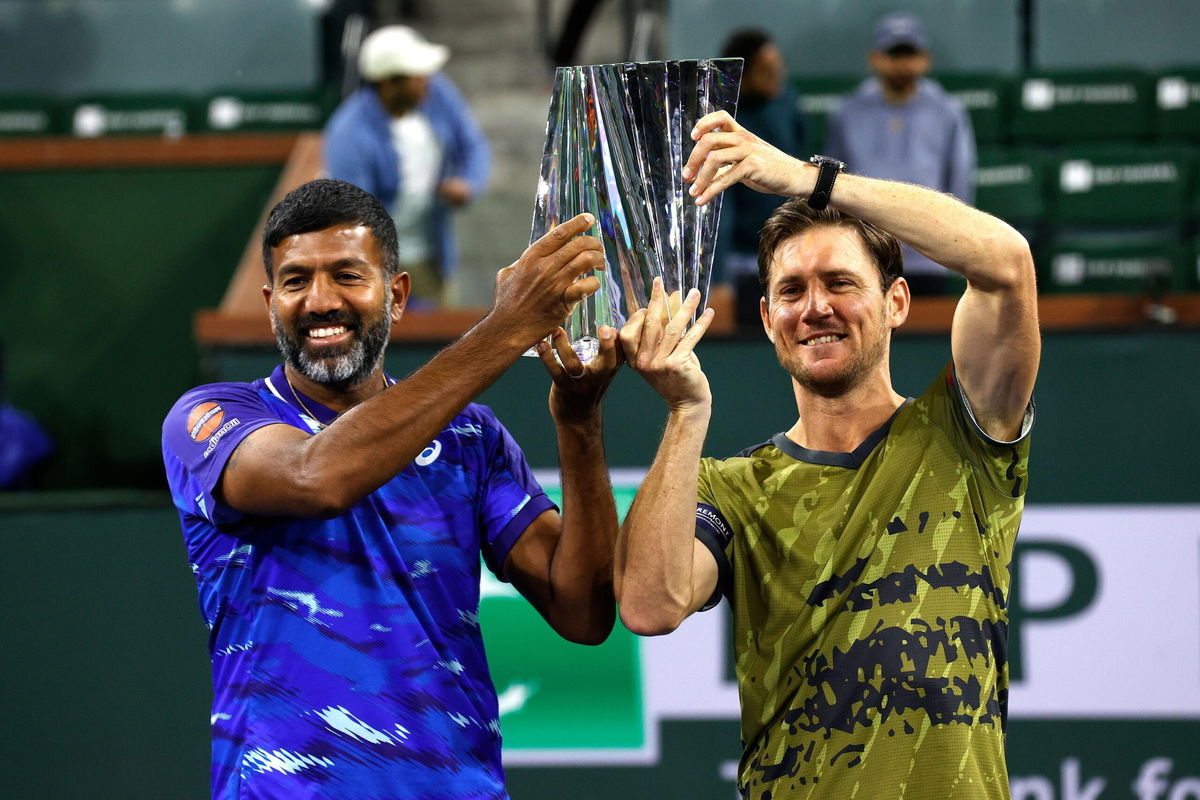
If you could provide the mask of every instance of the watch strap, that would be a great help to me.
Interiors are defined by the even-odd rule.
[[[829,203],[833,187],[838,174],[844,169],[844,164],[836,159],[820,156],[815,156],[809,161],[817,166],[818,174],[814,188],[807,201],[811,209],[818,210],[824,210]]]

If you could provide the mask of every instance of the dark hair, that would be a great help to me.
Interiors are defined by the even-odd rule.
[[[741,58],[745,61],[744,70],[748,70],[755,56],[761,48],[772,41],[770,35],[761,29],[742,29],[732,33],[726,41],[721,52],[721,58]]]
[[[369,193],[349,183],[333,179],[319,179],[304,184],[289,192],[271,211],[263,232],[262,245],[264,266],[269,280],[273,279],[272,249],[289,236],[323,230],[336,225],[355,224],[369,228],[380,250],[386,275],[390,278],[398,271],[398,249],[396,229],[391,216],[378,199]]]
[[[903,259],[899,241],[891,234],[863,220],[830,207],[818,211],[811,208],[805,199],[796,197],[784,203],[770,216],[760,232],[758,256],[759,279],[764,296],[768,296],[770,267],[776,250],[785,240],[819,226],[832,226],[848,228],[857,232],[867,252],[876,265],[880,278],[881,288],[887,290],[903,272]]]

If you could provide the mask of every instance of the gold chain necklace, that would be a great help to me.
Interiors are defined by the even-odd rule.
[[[285,380],[295,399],[305,413],[313,422],[317,427],[318,432],[323,430],[328,426],[320,421],[318,417],[311,411],[301,399],[297,391],[291,383],[285,370]],[[384,390],[394,384],[394,381],[389,382],[387,374],[382,374]],[[335,413],[335,420],[339,415]]]

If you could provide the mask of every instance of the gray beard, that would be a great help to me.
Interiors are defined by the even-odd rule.
[[[358,326],[359,335],[351,344],[347,352],[315,359],[304,349],[300,341],[284,328],[273,312],[271,316],[277,345],[286,363],[306,377],[318,383],[336,388],[344,388],[358,384],[372,374],[382,364],[391,329],[391,317],[386,313],[392,302],[392,294],[389,290],[384,308],[379,320],[366,327]]]

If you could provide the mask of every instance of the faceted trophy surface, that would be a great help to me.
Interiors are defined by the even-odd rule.
[[[742,69],[742,59],[706,59],[557,68],[547,123],[545,142],[530,239],[532,243],[558,224],[586,211],[597,217],[591,233],[603,242],[607,270],[594,272],[601,282],[600,290],[577,305],[565,326],[574,348],[585,363],[597,352],[600,325],[622,326],[628,315],[647,304],[653,278],[662,276],[667,293],[686,294],[692,287],[701,290],[703,310],[707,302],[722,195],[698,208],[680,174],[693,146],[690,133],[699,117],[719,109],[735,114]]]

